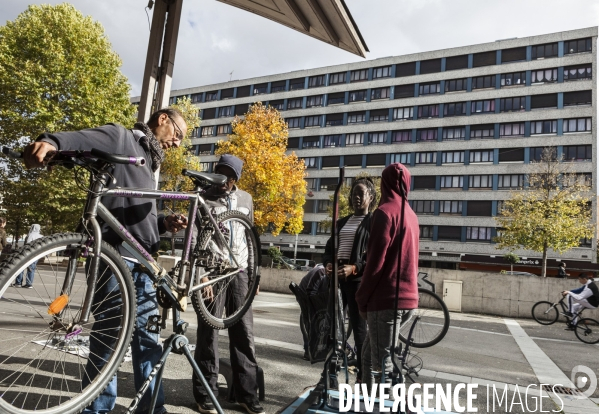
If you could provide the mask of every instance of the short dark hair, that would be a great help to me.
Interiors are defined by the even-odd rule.
[[[183,119],[183,116],[181,112],[176,109],[169,107],[165,108],[163,108],[156,111],[151,115],[147,122],[147,125],[151,127],[156,125],[160,116],[160,115],[165,114],[170,117],[179,117]]]
[[[361,177],[354,180],[352,184],[350,192],[348,197],[350,207],[352,204],[352,198],[353,192],[355,187],[360,184],[364,185],[367,189],[369,193],[373,197],[372,201],[369,206],[369,212],[374,210],[375,205],[377,196],[375,186],[372,178],[368,177]]]
[[[578,275],[578,278],[587,279],[594,279],[594,275],[592,273],[588,272],[583,272]]]

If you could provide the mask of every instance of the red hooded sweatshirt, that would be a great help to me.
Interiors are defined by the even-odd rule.
[[[407,168],[399,163],[394,163],[383,170],[381,184],[381,198],[378,209],[374,211],[371,220],[371,231],[367,249],[366,265],[363,274],[361,285],[356,294],[356,299],[360,312],[389,310],[394,308],[398,263],[399,265],[400,221],[402,202],[399,184],[399,171],[403,168],[403,179],[406,189],[406,195],[410,188],[411,176]],[[419,227],[417,217],[406,200],[403,231],[404,235],[401,256],[401,276],[398,309],[414,309],[418,307],[418,287],[417,283],[419,248]]]

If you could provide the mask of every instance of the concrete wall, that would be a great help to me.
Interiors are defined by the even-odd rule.
[[[453,280],[462,281],[462,312],[524,318],[531,318],[531,309],[536,302],[544,300],[554,302],[559,299],[559,293],[564,290],[571,290],[580,286],[577,279],[563,279],[505,275],[497,273],[489,273],[424,268],[420,270],[429,274],[428,280],[435,283],[437,293],[443,297],[443,280]],[[306,272],[261,268],[260,290],[280,293],[291,294],[288,285],[292,281],[298,284]],[[599,319],[599,310],[590,311],[586,310],[584,315]]]

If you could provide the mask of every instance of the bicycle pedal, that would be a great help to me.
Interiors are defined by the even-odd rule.
[[[147,325],[146,326],[146,330],[151,333],[160,333],[161,329],[161,317],[158,315],[151,315],[148,319]]]

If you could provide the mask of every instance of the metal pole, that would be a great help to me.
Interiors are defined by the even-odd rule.
[[[294,257],[294,263],[296,263],[297,255],[298,238],[298,234],[296,234],[295,239]]]

